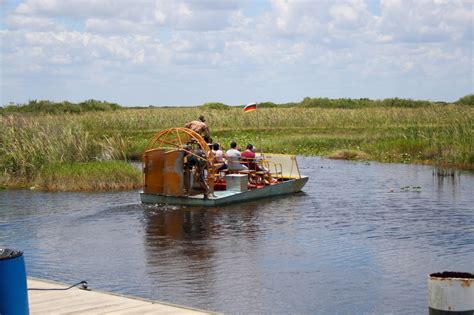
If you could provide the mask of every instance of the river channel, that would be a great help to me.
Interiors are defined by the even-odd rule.
[[[303,192],[290,196],[244,203],[218,208],[197,208],[173,206],[141,206],[137,191],[102,193],[47,193],[30,190],[0,190],[0,246],[24,250],[28,275],[72,284],[84,280],[93,288],[231,314],[335,314],[428,313],[427,278],[428,273],[448,270],[474,272],[474,174],[467,172],[457,172],[452,176],[437,176],[434,168],[428,166],[338,161],[300,157],[299,161],[301,172],[311,177]]]

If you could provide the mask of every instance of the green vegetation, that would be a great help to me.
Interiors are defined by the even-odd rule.
[[[8,107],[0,111],[0,186],[36,187],[51,190],[74,190],[76,186],[83,190],[131,188],[141,184],[140,171],[134,168],[124,173],[127,163],[109,164],[113,161],[126,161],[139,158],[151,136],[162,129],[181,126],[203,114],[210,127],[213,140],[220,143],[226,148],[233,138],[243,147],[248,143],[252,143],[264,151],[271,152],[328,156],[333,158],[375,160],[386,162],[423,163],[454,166],[474,170],[474,108],[471,104],[473,97],[469,95],[452,104],[395,99],[377,101],[342,99],[337,100],[305,98],[302,102],[276,105],[272,103],[259,104],[257,112],[243,113],[242,108],[218,103],[207,103],[200,107],[127,109],[113,106],[108,110],[99,111],[96,106],[84,107],[73,116],[70,111],[51,111],[48,106],[30,105],[37,110],[13,110]],[[68,178],[74,178],[69,187],[66,183]],[[100,176],[101,171],[108,176]]]
[[[353,160],[366,160],[369,158],[368,154],[364,153],[364,152],[352,150],[339,150],[329,155],[328,157],[332,159]]]
[[[283,105],[278,105],[272,102],[260,102],[262,103],[258,103],[258,107],[261,109],[262,108],[272,108],[280,106],[285,106]],[[291,106],[287,104],[286,106]]]
[[[202,105],[201,108],[205,110],[226,110],[230,109],[230,106],[226,105],[222,103],[216,102],[210,102]]]
[[[76,113],[80,113],[94,111],[105,111],[116,110],[121,108],[118,104],[93,100],[92,99],[77,104],[68,102],[66,101],[58,103],[45,100],[34,100],[30,101],[26,104],[14,105],[9,105],[3,108],[0,108],[0,113],[11,113],[15,112],[22,113],[44,113],[53,114]]]
[[[470,94],[460,98],[456,103],[460,105],[473,106],[474,106],[474,94]]]
[[[55,191],[85,191],[116,190],[133,189],[141,187],[142,181],[140,171],[128,163],[120,161],[107,161],[99,162],[95,162],[81,163],[77,162],[71,163],[57,163],[49,164],[41,170],[34,182],[34,187],[42,190]]]
[[[295,106],[306,107],[333,108],[359,108],[382,107],[386,107],[415,108],[424,107],[432,105],[432,103],[428,101],[425,101],[406,99],[393,98],[381,100],[371,100],[367,98],[355,99],[349,99],[345,98],[339,99],[317,98],[313,98],[305,97],[301,103],[295,105]]]

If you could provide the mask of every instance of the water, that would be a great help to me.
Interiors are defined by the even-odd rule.
[[[68,283],[87,280],[92,288],[100,289],[226,313],[319,314],[348,313],[353,314],[410,313],[427,313],[427,277],[429,273],[447,270],[474,272],[474,175],[460,171],[455,177],[433,177],[433,168],[426,166],[350,162],[300,158],[301,172],[311,177],[303,193],[219,208],[198,208],[141,206],[137,192],[89,193],[46,193],[31,191],[0,191],[0,246],[24,250],[28,275]]]

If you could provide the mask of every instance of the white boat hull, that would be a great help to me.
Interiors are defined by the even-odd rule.
[[[147,193],[142,192],[140,195],[142,203],[153,204],[170,204],[194,206],[217,206],[230,204],[271,197],[299,192],[304,186],[308,180],[308,176],[301,176],[301,178],[291,179],[272,185],[268,185],[261,188],[241,192],[235,191],[215,191],[214,196],[204,199],[203,195],[177,197],[168,195]]]

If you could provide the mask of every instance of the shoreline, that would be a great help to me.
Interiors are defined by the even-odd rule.
[[[78,180],[76,175],[84,172],[79,169],[77,174],[66,174],[74,179],[74,185],[69,185],[63,186],[47,182],[43,185],[38,185],[39,179],[28,180],[24,178],[13,179],[0,183],[0,190],[15,189],[25,189],[36,190],[44,192],[86,192],[101,191],[105,192],[110,191],[128,191],[138,189],[142,187],[143,178],[141,171],[135,167],[137,177],[132,181],[120,182],[120,178],[117,179],[117,175],[120,175],[120,171],[116,174],[109,174],[104,177],[102,181],[98,180],[95,174],[89,174]],[[432,161],[428,160],[420,161],[415,160],[410,162],[396,161],[383,161],[371,159],[357,158],[336,158],[329,156],[307,155],[300,155],[298,156],[306,157],[337,160],[353,161],[358,162],[373,162],[387,164],[399,164],[431,166],[441,171],[436,175],[441,176],[454,176],[454,171],[461,171],[474,172],[474,164],[462,164]],[[126,164],[140,163],[139,160],[132,160],[128,162],[120,161],[112,161]],[[114,183],[107,182],[111,175],[116,179]],[[82,163],[86,169],[88,163]],[[94,164],[99,162],[90,162]],[[66,187],[65,189],[60,187]]]

